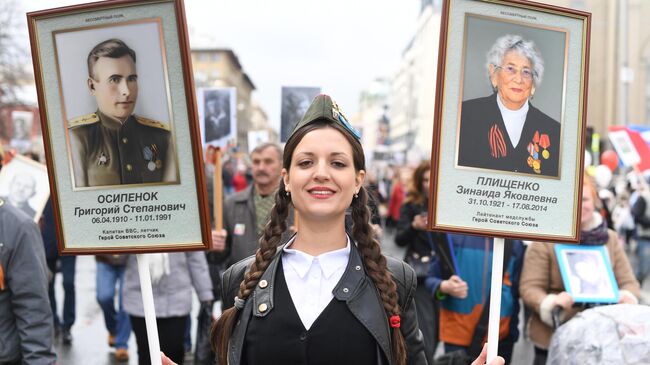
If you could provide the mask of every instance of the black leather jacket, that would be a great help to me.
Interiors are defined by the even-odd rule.
[[[378,365],[394,365],[392,358],[390,329],[385,311],[377,290],[372,280],[366,273],[362,258],[356,248],[356,244],[352,244],[349,262],[341,279],[332,292],[337,300],[345,301],[350,311],[363,324],[376,340]],[[425,354],[422,334],[418,327],[414,297],[417,281],[414,270],[402,261],[386,256],[388,267],[396,281],[401,311],[401,330],[406,342],[408,357],[408,364],[421,365],[428,364]],[[262,288],[258,285],[251,296],[247,299],[231,336],[229,346],[229,365],[240,365],[244,342],[244,338],[251,315],[263,317],[273,310],[274,306],[273,292],[275,276],[282,250],[278,252],[259,281],[265,280],[269,284]],[[245,273],[255,258],[251,256],[235,264],[224,273],[222,278],[223,282],[222,297],[226,308],[232,307]],[[263,302],[268,307],[263,313],[258,309]]]

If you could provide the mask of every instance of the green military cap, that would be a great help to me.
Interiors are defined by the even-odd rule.
[[[348,131],[358,140],[361,138],[360,133],[355,129],[351,125],[343,114],[334,100],[329,95],[321,94],[316,96],[300,121],[295,126],[289,138],[298,130],[311,123],[320,120],[341,125]]]

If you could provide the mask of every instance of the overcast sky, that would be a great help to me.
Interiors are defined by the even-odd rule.
[[[279,127],[281,86],[307,86],[322,87],[323,91],[333,96],[347,115],[357,111],[360,92],[376,77],[392,76],[397,70],[401,55],[415,30],[420,1],[415,0],[185,0],[191,46],[229,48],[236,53],[242,66],[257,88],[253,96],[268,114],[272,126]],[[23,12],[33,11],[85,2],[72,0],[24,0],[19,2]],[[26,22],[23,16],[24,37],[27,44]]]

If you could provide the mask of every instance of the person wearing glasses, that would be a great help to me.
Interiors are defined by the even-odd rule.
[[[527,174],[557,177],[560,146],[560,123],[533,106],[530,100],[541,83],[544,70],[544,62],[538,49],[532,41],[523,39],[520,35],[504,35],[496,40],[487,55],[487,72],[494,92],[491,96],[468,100],[462,103],[457,165],[462,166],[514,172]]]

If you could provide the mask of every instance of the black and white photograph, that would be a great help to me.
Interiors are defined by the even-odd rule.
[[[218,147],[223,147],[236,138],[237,130],[236,95],[236,89],[232,87],[221,87],[217,88],[205,88],[199,89],[198,96],[201,103],[199,106],[203,144]]]
[[[579,247],[568,245],[556,245],[555,250],[563,281],[567,290],[575,300],[577,302],[617,303],[619,294],[618,291],[618,286],[614,277],[613,270],[606,250],[601,246],[587,246]]]
[[[281,112],[281,130],[280,141],[285,143],[296,124],[304,114],[315,97],[321,92],[321,88],[317,87],[282,87]]]
[[[38,223],[45,205],[50,195],[49,186],[47,182],[47,170],[46,166],[21,155],[15,155],[7,165],[3,166],[0,172],[0,199],[6,204],[10,204],[17,208]]]
[[[31,135],[34,117],[33,113],[29,111],[12,111],[11,114],[13,132],[10,143],[11,147],[14,148],[21,153],[29,152],[32,146]]]

